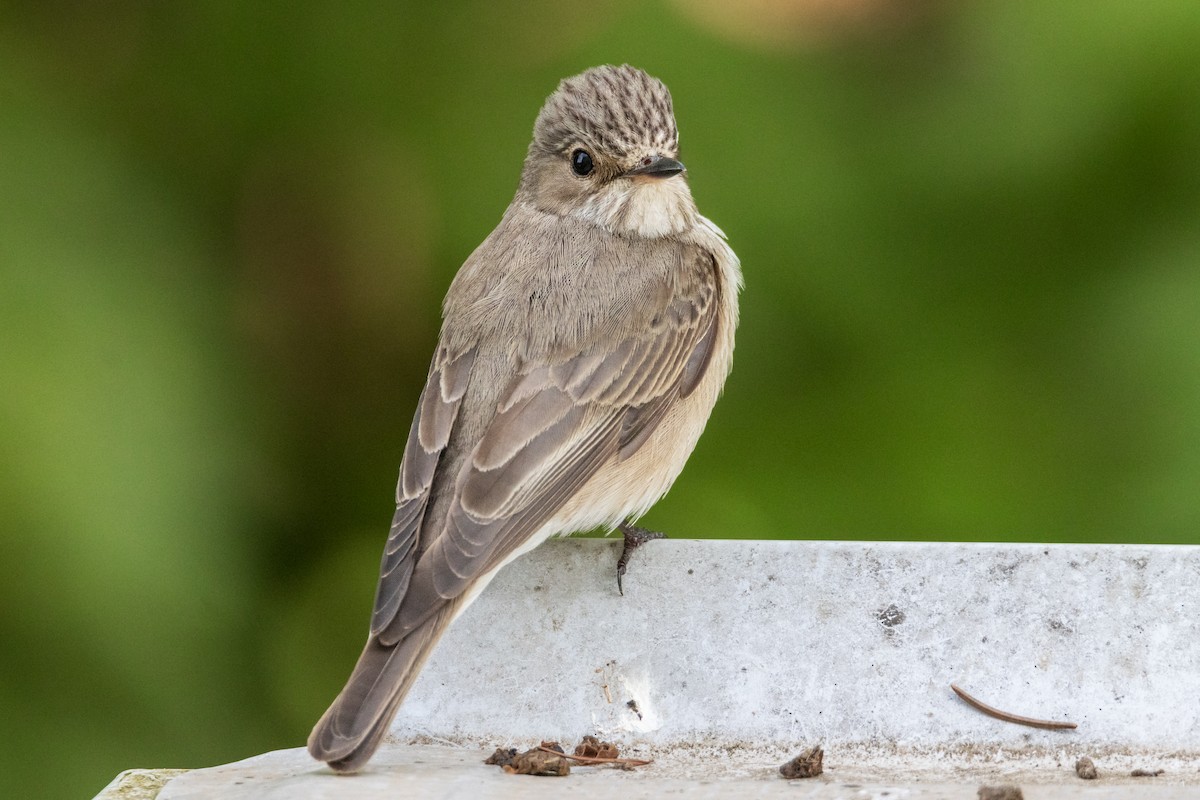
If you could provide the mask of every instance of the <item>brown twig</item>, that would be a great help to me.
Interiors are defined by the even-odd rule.
[[[653,760],[645,760],[625,758],[608,758],[583,756],[563,753],[540,745],[537,749],[542,751],[551,753],[586,764],[618,764],[632,767],[649,765]]]
[[[962,699],[970,705],[980,711],[991,716],[1004,721],[1044,729],[1074,729],[1078,727],[1076,723],[1067,721],[1055,721],[1032,718],[1005,712],[990,706],[973,697],[957,685],[951,683],[950,688]]]

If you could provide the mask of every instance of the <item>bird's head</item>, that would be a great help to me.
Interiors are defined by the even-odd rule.
[[[575,217],[617,234],[655,238],[684,232],[696,222],[696,213],[683,164],[678,161],[678,134],[673,114],[671,96],[663,82],[627,65],[597,67],[563,81],[539,112],[522,176],[519,197],[547,213]]]

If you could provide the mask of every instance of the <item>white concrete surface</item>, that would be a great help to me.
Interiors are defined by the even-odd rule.
[[[617,542],[569,540],[548,543],[502,574],[444,638],[397,718],[393,734],[518,740],[529,735],[570,739],[588,732],[649,744],[789,742],[898,743],[913,749],[969,745],[1129,747],[1200,751],[1200,547],[1161,547],[666,540],[638,550],[620,597],[614,581]],[[1025,715],[1078,722],[1075,732],[1044,731],[1002,723],[967,707],[948,687],[953,681],[993,706]],[[641,718],[625,705],[636,700]]]
[[[430,661],[393,726],[393,741],[372,764],[370,776],[337,779],[293,750],[172,779],[160,799],[224,797],[499,797],[582,791],[587,797],[656,797],[679,789],[704,798],[707,786],[724,787],[722,796],[863,797],[974,797],[975,786],[1007,775],[1026,785],[1026,797],[1200,797],[1200,547],[1013,545],[666,540],[637,551],[620,598],[615,588],[616,541],[570,540],[548,543],[505,570],[454,626]],[[497,745],[527,747],[546,737],[574,743],[588,732],[655,756],[656,764],[636,771],[577,770],[566,779],[508,776],[478,762]],[[1040,730],[1001,722],[973,710],[950,691],[951,681],[1007,712],[1079,723],[1075,731]],[[827,775],[813,782],[786,782],[772,772],[791,752],[810,742],[825,745]],[[1081,754],[1095,758],[1103,780],[1081,782],[1070,768]],[[1160,779],[1120,778],[1135,766],[1165,768]]]

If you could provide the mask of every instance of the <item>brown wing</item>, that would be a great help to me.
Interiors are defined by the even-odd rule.
[[[474,579],[494,568],[546,523],[601,466],[610,460],[627,458],[644,444],[674,401],[693,392],[708,367],[718,332],[719,283],[715,259],[704,250],[688,249],[676,275],[678,283],[645,329],[608,342],[593,343],[551,365],[531,364],[512,381],[484,435],[457,477],[455,497],[444,527],[420,554],[414,568],[407,519],[419,512],[405,512],[399,536],[395,529],[387,547],[397,553],[395,565],[383,564],[403,580],[393,579],[386,595],[382,579],[372,629],[384,645],[395,643],[467,588]],[[427,459],[445,437],[418,435],[419,457]],[[427,492],[432,473],[414,472],[413,488]],[[441,404],[448,404],[454,392],[440,392]],[[438,420],[454,416],[438,407]],[[400,603],[395,587],[406,588]]]
[[[371,624],[371,633],[376,634],[394,618],[407,592],[419,545],[419,535],[437,466],[450,437],[469,379],[475,356],[474,349],[455,355],[439,347],[417,407],[405,451],[396,493],[397,506],[384,550]]]

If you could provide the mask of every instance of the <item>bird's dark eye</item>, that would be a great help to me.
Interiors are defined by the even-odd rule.
[[[581,149],[576,149],[571,156],[571,163],[573,172],[580,177],[590,175],[594,169],[593,160],[589,153]]]

